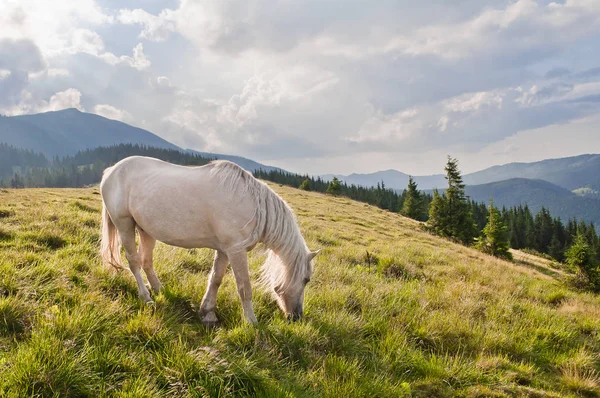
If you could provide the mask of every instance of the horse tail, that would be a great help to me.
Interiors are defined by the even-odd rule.
[[[120,257],[120,250],[121,244],[118,236],[118,232],[106,208],[106,205],[103,199],[102,216],[101,238],[100,251],[101,256],[105,264],[113,266],[115,269],[120,270],[124,269]]]

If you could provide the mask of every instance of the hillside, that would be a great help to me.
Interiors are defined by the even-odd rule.
[[[568,289],[556,274],[531,265],[506,263],[422,232],[417,222],[357,202],[273,185],[295,210],[310,248],[322,247],[306,296],[304,321],[288,323],[267,294],[255,288],[254,301],[259,327],[242,323],[240,306],[231,274],[226,275],[218,301],[220,328],[205,329],[194,314],[204,290],[212,256],[209,250],[183,250],[159,244],[155,252],[155,266],[167,290],[155,298],[155,307],[144,306],[138,299],[135,282],[129,272],[115,274],[100,264],[97,255],[100,200],[97,189],[42,189],[0,190],[0,396],[123,396],[132,397],[207,396],[393,397],[480,396],[596,396],[600,393],[599,364],[600,297]],[[259,247],[252,254],[250,263],[254,280],[265,256]]]
[[[553,217],[560,217],[564,222],[573,217],[588,222],[594,222],[596,227],[600,226],[600,200],[592,198],[581,197],[566,189],[545,181],[519,178],[485,184],[466,186],[466,194],[476,201],[487,203],[492,196],[495,205],[500,207],[504,206],[508,207],[527,204],[535,214],[543,207],[549,210]]]

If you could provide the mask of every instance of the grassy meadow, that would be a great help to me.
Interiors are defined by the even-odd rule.
[[[138,300],[135,281],[129,272],[116,273],[101,264],[97,255],[101,204],[98,189],[42,189],[0,190],[0,396],[13,397],[186,397],[241,396],[290,397],[422,397],[453,396],[476,397],[600,396],[600,297],[571,289],[562,282],[563,273],[521,255],[516,263],[505,262],[425,233],[417,222],[357,202],[271,185],[294,209],[310,249],[323,248],[316,260],[315,273],[307,288],[304,320],[289,323],[267,293],[254,289],[254,307],[260,325],[256,327],[244,323],[232,273],[228,272],[219,293],[217,317],[222,321],[215,329],[204,328],[196,314],[214,254],[206,249],[185,250],[159,244],[155,250],[155,268],[166,289],[151,307]],[[256,279],[265,254],[260,246],[251,253],[251,276]]]

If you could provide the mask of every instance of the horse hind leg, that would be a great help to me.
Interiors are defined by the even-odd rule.
[[[208,278],[208,283],[206,292],[202,300],[200,308],[200,315],[202,318],[202,323],[209,325],[215,324],[218,320],[215,313],[217,294],[219,288],[222,282],[229,260],[225,253],[217,250],[215,256],[212,268]]]
[[[141,257],[142,267],[146,275],[152,289],[155,293],[159,293],[162,288],[162,284],[158,278],[153,267],[153,251],[156,241],[154,238],[138,227],[139,237],[140,237],[139,244],[139,253]]]
[[[126,255],[131,271],[137,281],[139,295],[141,299],[148,303],[152,302],[150,294],[145,284],[141,273],[142,259],[136,248],[135,233],[135,221],[131,218],[119,218],[113,220],[121,238],[122,245],[125,249]]]

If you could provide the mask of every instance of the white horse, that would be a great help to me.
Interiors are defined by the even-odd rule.
[[[143,268],[153,291],[158,293],[162,286],[153,269],[152,254],[156,240],[175,246],[186,248],[213,248],[216,252],[206,291],[199,310],[203,323],[210,324],[217,322],[215,314],[216,296],[228,263],[231,263],[245,317],[251,323],[257,323],[251,303],[252,295],[246,254],[260,241],[269,249],[267,260],[263,266],[261,279],[273,292],[281,308],[288,317],[295,320],[302,316],[305,286],[310,280],[313,269],[312,260],[318,252],[312,252],[307,248],[291,208],[269,187],[235,164],[227,161],[215,161],[201,167],[186,167],[172,164],[153,158],[134,156],[122,160],[104,172],[100,187],[103,203],[101,254],[105,262],[119,268],[123,268],[120,261],[120,243],[124,246],[129,267],[137,282],[140,297],[147,302],[153,301],[140,273]],[[136,247],[135,230],[139,233],[139,252]]]

